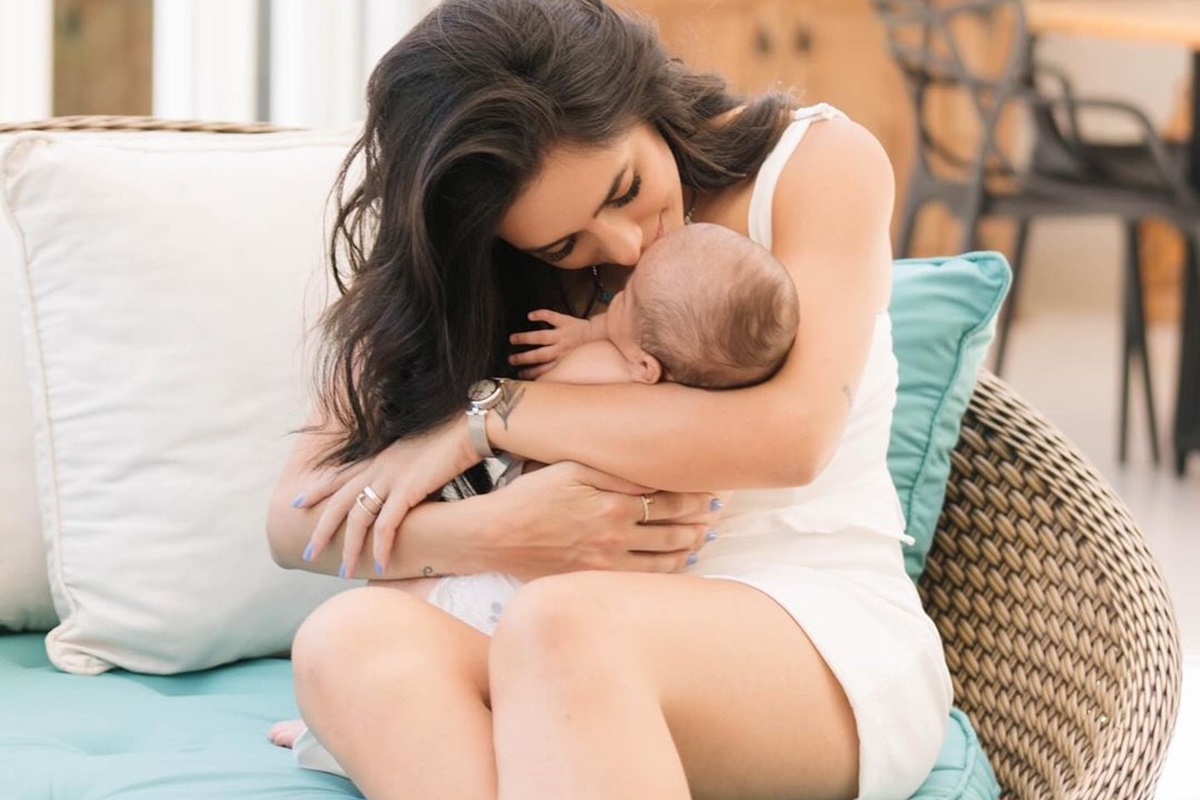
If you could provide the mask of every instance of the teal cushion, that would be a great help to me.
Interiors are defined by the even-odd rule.
[[[1000,794],[1000,788],[994,773],[983,752],[976,734],[964,713],[952,708],[946,739],[931,774],[910,800],[997,800]]]
[[[208,800],[216,798],[308,800],[361,797],[348,780],[296,767],[290,751],[272,746],[265,737],[270,722],[298,716],[292,692],[291,663],[282,659],[258,659],[207,671],[170,676],[147,676],[116,670],[96,676],[65,674],[54,669],[47,659],[42,634],[0,635],[0,796],[6,800],[69,800],[75,798],[106,798],[110,800]]]
[[[994,334],[996,314],[1011,284],[1011,270],[1003,255],[993,252],[975,252],[952,258],[899,260],[895,262],[891,306],[894,348],[899,365],[899,386],[888,453],[888,464],[904,510],[909,535],[917,541],[905,549],[905,568],[914,582],[920,577],[943,503],[950,467],[950,454],[958,438],[962,416],[973,393],[979,368]]]

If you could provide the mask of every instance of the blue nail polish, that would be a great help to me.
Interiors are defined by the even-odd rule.
[[[710,542],[714,541],[719,536],[718,532],[714,529],[709,529],[706,533],[705,537],[705,541]]]
[[[304,552],[302,557],[305,562],[311,561],[313,556],[314,546],[312,543],[309,543]]]
[[[710,503],[710,512],[716,512],[721,510],[725,507],[723,501],[719,498],[713,498]]]
[[[685,564],[690,567],[696,564],[698,560],[698,555],[695,553],[690,553]]]
[[[375,570],[377,575],[382,576],[384,573],[384,567],[382,563],[377,560],[375,563]]]
[[[346,578],[347,572],[345,564],[344,563],[340,565],[338,574],[340,578]]]
[[[292,508],[299,508],[302,503],[303,503],[305,496],[304,494],[300,494],[295,497],[291,503]]]

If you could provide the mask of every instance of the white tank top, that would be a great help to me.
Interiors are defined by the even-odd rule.
[[[739,490],[733,494],[719,527],[723,537],[774,532],[831,533],[853,527],[870,529],[911,544],[913,540],[906,535],[903,511],[886,462],[898,380],[898,366],[892,350],[891,321],[887,311],[877,313],[869,353],[858,392],[853,401],[841,441],[833,458],[815,480],[803,487],[761,490]],[[795,110],[794,118],[758,172],[751,196],[748,229],[752,240],[770,250],[772,243],[772,212],[775,189],[781,172],[812,123],[845,115],[827,103]]]

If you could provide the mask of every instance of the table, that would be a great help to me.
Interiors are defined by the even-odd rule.
[[[1189,182],[1200,193],[1200,0],[1026,0],[1025,7],[1030,34],[1078,35],[1146,43],[1182,46],[1192,50],[1192,136],[1189,146]],[[1176,473],[1184,474],[1188,453],[1193,450],[1200,451],[1200,263],[1200,258],[1189,238],[1189,254],[1185,268],[1183,314],[1181,325],[1181,355],[1173,434]]]

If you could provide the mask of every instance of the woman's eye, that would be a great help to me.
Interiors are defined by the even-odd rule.
[[[625,194],[612,200],[611,205],[616,208],[620,208],[632,202],[638,196],[641,185],[641,178],[639,174],[635,173],[629,189]]]
[[[574,236],[568,238],[562,247],[558,251],[543,253],[542,257],[546,262],[556,263],[562,261],[572,253],[574,249],[576,240]]]

